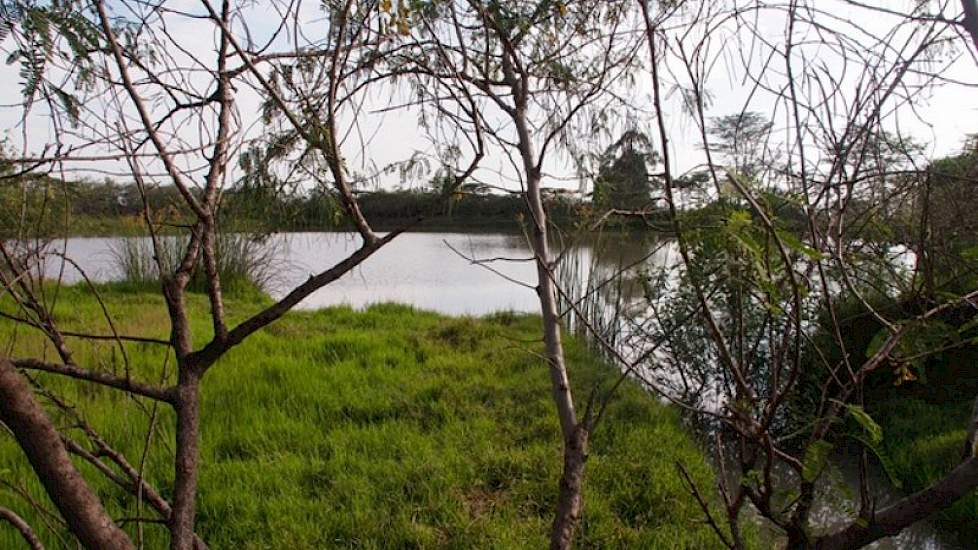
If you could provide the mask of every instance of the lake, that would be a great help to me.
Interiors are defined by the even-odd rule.
[[[452,315],[482,315],[502,310],[536,312],[539,305],[534,291],[513,281],[534,287],[536,275],[531,252],[523,236],[513,234],[446,233],[407,233],[398,237],[348,274],[305,299],[299,307],[309,309],[344,304],[359,308],[373,303],[397,302]],[[355,233],[291,233],[268,237],[270,278],[268,291],[277,299],[315,273],[327,269],[354,251],[362,242]],[[64,252],[93,281],[106,282],[120,279],[123,275],[114,257],[124,239],[118,238],[73,238],[51,244],[52,248]],[[621,261],[632,263],[640,259],[651,248],[637,239],[617,234],[599,239],[595,238],[572,245],[572,259],[585,276],[595,262],[600,270],[612,271]],[[56,278],[61,268],[59,257],[50,257],[45,268],[47,277]],[[67,283],[83,280],[81,274],[69,265],[65,267],[63,278]],[[649,262],[669,262],[672,256],[665,252]],[[614,246],[614,253],[607,253],[608,245]],[[477,265],[473,260],[485,261]]]
[[[515,234],[455,233],[405,233],[386,246],[353,271],[308,297],[299,307],[308,309],[345,304],[359,309],[372,303],[397,302],[452,315],[481,315],[502,310],[537,312],[538,304],[534,290],[536,271],[525,237]],[[614,233],[572,242],[555,242],[555,250],[566,250],[564,276],[576,281],[601,280],[619,271],[620,266],[655,268],[674,266],[679,259],[674,244],[622,233]],[[268,237],[269,293],[279,298],[313,274],[329,268],[355,250],[361,241],[354,233],[293,233]],[[92,281],[103,282],[121,279],[122,273],[115,259],[123,238],[73,238],[52,243],[51,248],[66,253]],[[814,514],[817,524],[834,528],[846,521],[846,510],[854,508],[858,482],[852,461],[843,457],[836,461],[836,473],[825,481],[833,498],[822,498]],[[870,548],[948,550],[960,548],[926,522],[920,522],[896,537],[876,543]],[[74,283],[83,279],[79,271],[51,256],[44,267],[46,276]],[[884,477],[874,472],[872,484],[881,504],[894,500],[899,494]],[[641,291],[632,268],[614,288],[624,294],[627,302]],[[840,485],[850,489],[837,490]]]

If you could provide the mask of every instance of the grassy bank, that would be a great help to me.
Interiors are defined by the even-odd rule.
[[[875,406],[875,414],[884,430],[884,444],[893,464],[894,475],[903,485],[904,491],[908,493],[917,491],[937,482],[961,462],[967,424],[971,411],[971,403],[964,400],[935,402],[915,397],[886,399]],[[932,522],[940,528],[956,534],[962,545],[968,548],[972,547],[978,539],[978,494],[973,492],[950,508],[932,517]]]
[[[505,313],[481,320],[445,317],[394,305],[379,305],[360,313],[343,308],[293,313],[230,353],[205,378],[199,532],[212,548],[402,548],[423,547],[502,548],[544,547],[560,471],[558,425],[549,398],[547,374],[538,355],[538,319]],[[594,439],[586,488],[587,504],[579,546],[609,548],[712,548],[717,542],[675,470],[677,460],[688,468],[704,492],[711,493],[713,475],[701,452],[681,427],[678,414],[631,385],[625,389]],[[137,462],[144,448],[149,403],[48,375],[37,379],[64,394],[105,437]],[[167,328],[164,306],[159,296],[106,289],[106,299],[123,333],[163,337]],[[62,289],[56,309],[63,328],[96,331],[104,327],[96,303],[77,288]],[[159,487],[170,486],[173,416],[161,408],[158,430],[146,459],[146,477]],[[0,444],[1,478],[50,506],[18,449],[6,438]],[[582,391],[616,375],[573,340],[567,345],[575,382]],[[143,343],[126,346],[131,369],[148,381],[164,374],[164,353]],[[122,370],[125,360],[111,345],[74,342],[79,363]],[[6,322],[0,323],[0,338],[16,355],[39,354],[44,344],[35,336]],[[113,487],[99,481],[98,487],[115,517],[149,516]],[[7,487],[0,488],[4,501],[40,529],[46,522]],[[197,334],[207,332],[204,297],[191,297]],[[146,525],[144,535],[148,549],[162,547],[167,537],[159,525]],[[238,319],[260,306],[254,299],[230,302],[229,313]],[[0,548],[16,548],[21,542],[9,528],[1,528]],[[43,530],[50,547],[57,547],[54,531]],[[89,479],[101,479],[85,467]]]
[[[971,344],[934,354],[917,370],[918,380],[896,386],[893,381],[895,374],[885,368],[872,382],[867,399],[868,409],[883,428],[883,444],[892,462],[895,477],[902,483],[904,492],[912,493],[939,481],[961,462],[967,435],[967,429],[975,397],[978,392],[978,372],[973,368],[978,360],[978,346]],[[965,548],[972,548],[978,540],[978,493],[973,492],[950,508],[934,516],[933,523],[940,528],[956,535]]]

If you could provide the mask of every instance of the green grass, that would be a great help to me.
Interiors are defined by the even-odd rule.
[[[914,397],[895,397],[874,405],[875,413],[884,430],[884,445],[892,461],[895,475],[902,483],[905,492],[914,492],[937,482],[961,462],[971,404],[966,401],[935,403]],[[957,534],[960,541],[967,547],[978,540],[978,493],[973,492],[948,509],[936,515],[932,521],[941,528]]]
[[[539,320],[531,316],[500,314],[484,319],[449,318],[396,305],[376,305],[361,313],[344,308],[292,313],[230,353],[204,378],[202,462],[198,531],[213,548],[544,548],[556,492],[560,465],[558,425],[549,396],[548,377],[539,355]],[[594,548],[713,548],[718,543],[676,471],[676,461],[684,463],[704,493],[713,494],[713,474],[699,449],[682,428],[679,415],[635,386],[626,386],[593,440],[586,487],[586,508],[578,546]],[[49,375],[37,379],[64,394],[105,437],[137,463],[144,444],[149,403]],[[106,299],[124,332],[163,337],[168,327],[161,298],[152,294],[105,289]],[[105,332],[96,304],[80,288],[62,288],[56,310],[63,328]],[[164,410],[147,460],[146,477],[165,492],[171,480],[173,415]],[[567,347],[577,394],[616,376],[571,339]],[[7,437],[0,445],[2,479],[25,487],[39,501],[48,502],[18,448]],[[164,354],[144,344],[127,346],[132,371],[148,381],[163,374]],[[52,353],[33,335],[6,322],[0,324],[0,341],[17,355]],[[124,361],[110,344],[74,342],[77,361],[121,370]],[[83,467],[117,518],[137,516],[133,501]],[[1,488],[0,500],[40,528],[44,522],[7,488]],[[198,345],[208,333],[203,296],[190,296]],[[163,548],[168,538],[160,525],[145,527],[146,547]],[[231,316],[238,318],[260,306],[254,300],[229,302]],[[21,543],[11,528],[0,527],[0,548],[15,548]],[[43,536],[54,547],[55,535],[46,529]]]

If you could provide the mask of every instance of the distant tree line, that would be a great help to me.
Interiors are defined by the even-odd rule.
[[[394,226],[414,222],[425,224],[495,228],[501,227],[515,228],[518,221],[526,215],[525,201],[519,193],[456,192],[448,195],[435,188],[363,191],[357,193],[359,205],[365,216],[376,224]],[[285,229],[333,229],[343,227],[344,217],[334,193],[317,190],[301,195],[277,195],[262,188],[244,188],[225,192],[223,218],[232,224],[245,225],[260,223],[272,228]],[[576,199],[554,194],[548,202],[555,216],[564,221],[586,215],[588,205]]]
[[[51,235],[62,233],[67,221],[72,221],[72,229],[87,227],[85,221],[97,221],[111,232],[113,222],[124,220],[138,224],[143,217],[144,199],[135,183],[85,180],[62,182],[54,178],[33,176],[19,184],[0,187],[0,234],[11,235],[20,224],[20,211],[42,232]],[[423,188],[364,191],[356,193],[364,215],[381,226],[393,226],[415,221],[423,225],[515,229],[519,220],[526,216],[525,202],[519,193],[456,192],[448,196],[436,190]],[[222,192],[220,220],[225,230],[277,231],[282,230],[333,230],[346,228],[346,221],[336,193],[317,189],[302,193],[279,193],[267,188],[235,187]],[[145,201],[156,220],[163,224],[182,225],[191,216],[175,186],[146,187]],[[587,217],[591,209],[590,204],[555,192],[547,201],[556,219],[567,221]]]

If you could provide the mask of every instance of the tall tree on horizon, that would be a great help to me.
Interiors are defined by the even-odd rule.
[[[654,149],[650,138],[642,132],[632,129],[625,132],[601,154],[598,172],[594,185],[593,203],[600,208],[640,211],[649,205],[653,188],[649,167],[657,162],[658,156]]]

